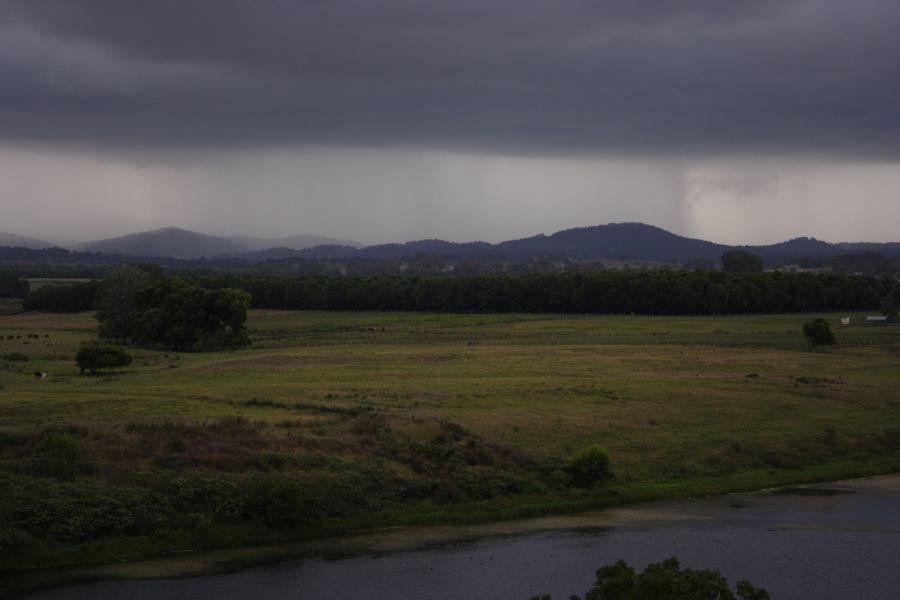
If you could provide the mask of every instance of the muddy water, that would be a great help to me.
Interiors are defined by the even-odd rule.
[[[900,599],[900,476],[805,487],[794,491],[734,495],[712,499],[655,503],[588,514],[463,528],[424,528],[348,538],[324,547],[303,549],[303,555],[331,556],[287,561],[227,574],[174,578],[111,579],[39,592],[28,597],[43,600],[125,598],[129,600],[270,599],[330,600],[335,599],[403,600],[456,599],[524,600],[538,593],[551,593],[558,600],[587,591],[597,567],[622,558],[638,568],[677,555],[684,566],[719,569],[732,583],[742,577],[770,591],[774,599]],[[113,577],[156,576],[177,572],[177,565],[162,561],[106,572]]]

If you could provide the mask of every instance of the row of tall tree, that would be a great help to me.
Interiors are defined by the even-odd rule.
[[[458,312],[634,313],[643,314],[735,314],[874,309],[894,285],[891,281],[856,276],[774,273],[728,273],[712,271],[660,271],[630,272],[608,271],[593,273],[533,274],[522,276],[479,276],[448,279],[407,277],[339,277],[314,276],[296,277],[228,276],[198,278],[197,283],[208,288],[230,287],[248,291],[254,308],[334,310],[380,310]]]
[[[738,314],[875,309],[896,285],[894,281],[849,275],[663,270],[659,271],[534,274],[518,276],[476,276],[447,279],[397,276],[363,277],[222,275],[179,279],[181,286],[198,286],[207,290],[244,290],[253,308],[320,310],[381,310],[449,312],[516,312],[682,314]],[[137,308],[109,310],[107,303],[118,303],[117,295],[136,299],[131,287],[144,285],[140,271],[159,267],[130,267],[103,281],[69,286],[47,286],[27,295],[25,309],[56,311],[78,311],[98,308],[106,338],[120,338],[118,323],[135,323]],[[191,297],[192,306],[227,304],[238,299],[230,292],[221,297],[202,296],[196,291],[186,291],[186,287],[166,291],[184,298]],[[103,301],[99,301],[103,289],[108,290]],[[133,281],[121,280],[125,272]],[[174,282],[158,273],[154,277]],[[164,302],[159,296],[153,302]]]
[[[37,310],[49,312],[81,312],[95,309],[101,289],[101,281],[90,281],[82,283],[68,284],[45,285],[35,290],[30,291],[24,298],[23,306],[24,310]]]

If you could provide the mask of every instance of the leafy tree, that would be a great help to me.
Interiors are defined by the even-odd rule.
[[[569,476],[571,485],[584,488],[593,487],[608,476],[610,460],[607,452],[595,444],[576,454],[569,460],[564,469]]]
[[[597,571],[594,587],[585,594],[584,600],[767,600],[771,597],[765,590],[756,588],[747,581],[739,581],[736,587],[736,595],[730,589],[726,580],[717,570],[704,570],[681,569],[677,558],[672,558],[660,563],[651,564],[642,573],[637,574],[634,569],[621,560],[614,564],[602,567]],[[551,600],[549,595],[534,596],[531,600]],[[571,600],[579,600],[577,596],[572,596]]]
[[[763,261],[759,256],[750,252],[742,250],[732,250],[724,253],[721,257],[722,270],[726,272],[738,273],[741,272],[763,272]]]
[[[249,341],[244,323],[251,300],[251,295],[242,290],[228,288],[208,290],[180,278],[168,278],[159,281],[141,296],[145,307],[137,323],[139,340],[144,343],[163,346],[182,351],[200,351],[217,348],[247,345]]]
[[[76,363],[80,369],[82,374],[87,371],[94,375],[101,370],[127,366],[132,363],[133,357],[126,351],[119,347],[94,343],[90,343],[82,346],[75,356]]]
[[[824,318],[816,318],[806,323],[802,326],[802,330],[811,348],[812,347],[823,345],[834,345],[836,342],[835,336],[830,327],[830,324]]]
[[[97,304],[97,318],[100,323],[98,332],[99,337],[127,344],[129,340],[137,335],[137,324],[141,313],[144,308],[139,301],[141,294],[151,287],[163,274],[159,266],[147,264],[134,264],[121,268],[103,281]]]

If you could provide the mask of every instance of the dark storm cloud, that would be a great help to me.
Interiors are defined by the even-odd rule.
[[[0,9],[0,139],[101,144],[234,147],[283,144],[405,145],[527,152],[555,151],[622,154],[809,153],[843,156],[895,156],[900,153],[900,4],[895,0],[812,0],[720,1],[457,0],[453,2],[344,0],[87,1],[7,1]]]

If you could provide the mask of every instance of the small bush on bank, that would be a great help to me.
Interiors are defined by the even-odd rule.
[[[569,477],[569,484],[575,487],[586,488],[593,487],[609,476],[610,459],[606,451],[595,444],[579,452],[570,459],[565,466],[564,470]]]

